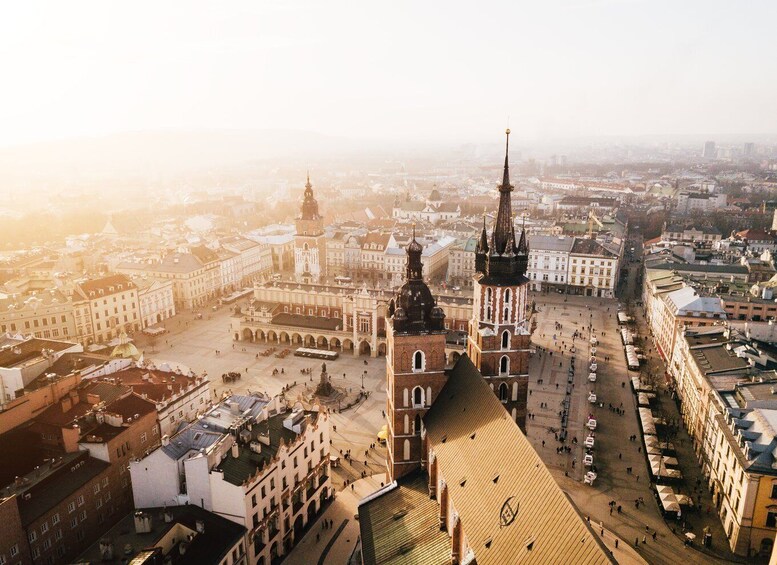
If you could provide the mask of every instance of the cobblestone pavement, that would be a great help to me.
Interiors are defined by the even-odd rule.
[[[659,564],[684,559],[699,563],[729,563],[734,560],[715,514],[695,513],[686,518],[686,525],[701,538],[702,527],[709,525],[712,529],[714,555],[683,546],[682,523],[666,524],[655,500],[641,441],[634,396],[631,389],[616,319],[617,301],[604,299],[538,293],[534,297],[539,309],[533,343],[541,348],[533,357],[530,364],[530,383],[528,436],[562,487],[591,521],[630,543],[647,562]],[[576,330],[582,332],[582,339],[575,339],[575,375],[569,411],[569,434],[566,443],[560,443],[549,429],[559,429],[561,407],[571,355],[572,335]],[[583,441],[588,431],[584,426],[589,413],[595,417],[598,424],[595,434],[594,462],[598,476],[593,486],[583,484],[584,468],[581,464],[585,451]],[[692,494],[700,470],[683,450],[687,445],[680,434],[677,438],[687,486],[683,491]],[[596,383],[588,383],[589,325],[599,341],[596,354],[598,367]],[[588,401],[589,392],[597,393],[596,405]],[[556,452],[558,447],[570,447],[569,451]],[[614,511],[610,513],[610,501],[615,501]],[[662,404],[671,403],[668,397],[662,398]],[[645,503],[634,504],[641,498]]]

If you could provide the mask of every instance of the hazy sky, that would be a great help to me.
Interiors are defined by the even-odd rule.
[[[487,2],[285,0],[240,2],[57,2],[5,2],[0,10],[0,145],[135,130],[207,128],[296,129],[353,137],[428,140],[436,138],[457,142],[493,140],[508,122],[516,134],[530,138],[620,134],[777,133],[777,1],[698,1],[554,0]]]

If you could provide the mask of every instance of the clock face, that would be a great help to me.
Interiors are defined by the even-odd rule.
[[[512,524],[516,518],[518,513],[519,505],[514,497],[509,497],[503,504],[500,513],[500,527],[506,527]]]

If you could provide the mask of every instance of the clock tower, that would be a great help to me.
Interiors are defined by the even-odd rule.
[[[296,220],[295,253],[295,277],[301,282],[317,282],[322,277],[326,275],[326,241],[323,230],[323,219],[319,213],[318,203],[314,197],[310,178],[308,173],[300,215]]]

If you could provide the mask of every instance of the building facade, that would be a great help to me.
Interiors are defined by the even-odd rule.
[[[329,463],[329,425],[327,412],[306,412],[298,408],[290,411],[282,401],[258,395],[231,397],[210,409],[201,419],[170,438],[164,438],[162,446],[142,459],[129,463],[136,507],[195,504],[246,527],[249,539],[248,562],[252,565],[271,565],[289,552],[320,513],[332,494]]]
[[[160,279],[140,277],[133,279],[133,283],[137,286],[138,292],[138,298],[142,329],[161,323],[175,315],[176,311],[173,288],[173,281]]]

